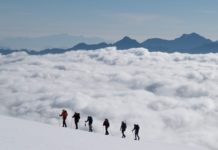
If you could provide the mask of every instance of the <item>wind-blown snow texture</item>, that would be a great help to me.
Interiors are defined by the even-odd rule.
[[[213,149],[218,149],[218,92],[218,73],[218,54],[195,55],[175,53],[171,54],[154,52],[150,53],[145,49],[132,49],[124,51],[118,51],[113,48],[93,51],[82,51],[70,52],[58,55],[32,56],[22,53],[15,53],[8,55],[0,55],[0,114],[4,114],[53,124],[61,124],[58,115],[63,108],[66,108],[71,115],[74,111],[80,112],[82,117],[80,123],[81,128],[85,130],[84,121],[88,115],[94,116],[94,130],[103,134],[102,122],[105,117],[109,118],[111,125],[110,129],[111,135],[121,136],[119,129],[121,120],[126,120],[128,124],[128,131],[127,136],[132,138],[130,131],[135,123],[139,123],[141,127],[140,134],[143,140],[155,140],[170,143],[183,143],[193,145],[199,145]],[[72,127],[72,122],[69,116],[67,124]]]
[[[184,145],[178,144],[169,144],[150,142],[140,141],[142,142],[136,142],[132,140],[124,140],[120,138],[115,138],[98,134],[94,134],[86,132],[80,131],[71,130],[63,128],[60,128],[38,123],[0,116],[0,120],[4,122],[4,124],[0,124],[0,149],[3,150],[70,150],[74,149],[79,150],[103,150],[101,149],[108,150],[135,150],[133,149],[142,150],[146,149],[153,150],[207,150],[202,148],[196,147],[188,147]]]

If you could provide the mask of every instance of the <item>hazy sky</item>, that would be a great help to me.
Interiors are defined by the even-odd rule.
[[[158,37],[172,39],[184,33],[196,32],[215,40],[218,40],[218,0],[0,0],[0,37],[14,37],[23,36],[32,37],[66,33],[72,35],[80,35],[92,37],[100,37],[109,40],[116,40],[126,35],[130,36],[139,40],[140,41],[152,37]]]

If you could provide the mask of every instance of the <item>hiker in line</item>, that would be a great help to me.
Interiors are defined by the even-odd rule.
[[[123,133],[126,131],[127,126],[125,122],[123,121],[122,120],[120,130],[122,133],[122,138],[125,138],[127,136]]]
[[[88,122],[89,130],[89,132],[92,132],[93,131],[92,127],[93,119],[91,116],[88,116],[86,121],[85,122],[85,127],[87,122]]]
[[[76,129],[78,129],[78,125],[80,117],[80,113],[75,112],[73,116],[71,117],[74,118],[74,122],[75,122]]]
[[[105,126],[105,135],[109,135],[108,129],[110,125],[108,119],[105,119],[103,123],[103,126]]]
[[[61,114],[58,116],[62,117],[63,121],[63,126],[62,124],[63,127],[67,127],[66,121],[68,114],[66,110],[64,109],[63,109]]]
[[[140,128],[138,124],[134,124],[134,128],[133,128],[132,132],[135,131],[135,140],[140,140],[140,138],[138,134],[139,134],[139,130]]]

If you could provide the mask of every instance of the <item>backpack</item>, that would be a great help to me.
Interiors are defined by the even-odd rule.
[[[92,124],[93,120],[91,116],[88,116],[88,120],[90,124],[91,122]]]
[[[74,116],[73,117],[77,120],[81,119],[80,118],[80,113],[75,112]]]
[[[80,113],[76,113],[77,118],[80,119]]]
[[[105,120],[103,125],[107,127],[111,126],[110,125],[108,120],[107,119]]]
[[[122,124],[122,128],[125,129],[127,128],[127,126],[125,122],[123,123]]]
[[[138,124],[136,124],[135,127],[136,130],[139,130],[140,128]]]

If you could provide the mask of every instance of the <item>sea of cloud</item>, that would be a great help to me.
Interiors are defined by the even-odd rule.
[[[134,123],[138,123],[141,127],[140,134],[142,140],[153,141],[158,141],[172,143],[183,143],[193,145],[199,145],[207,147],[211,149],[218,149],[218,54],[213,54],[197,55],[174,53],[170,54],[158,52],[149,52],[145,49],[131,49],[122,51],[118,51],[114,48],[108,48],[104,49],[91,51],[80,51],[68,52],[63,54],[38,56],[30,55],[22,52],[8,55],[0,55],[0,114],[18,117],[47,123],[57,125],[61,125],[61,120],[58,116],[63,108],[69,111],[69,116],[67,122],[68,126],[74,128],[73,122],[71,117],[74,112],[81,112],[80,129],[87,130],[84,126],[84,122],[88,115],[92,115],[94,119],[94,128],[95,132],[103,133],[102,123],[104,118],[108,118],[110,122],[110,134],[116,136],[121,136],[119,130],[121,121],[124,120],[128,123],[127,137],[133,138],[131,131]]]

